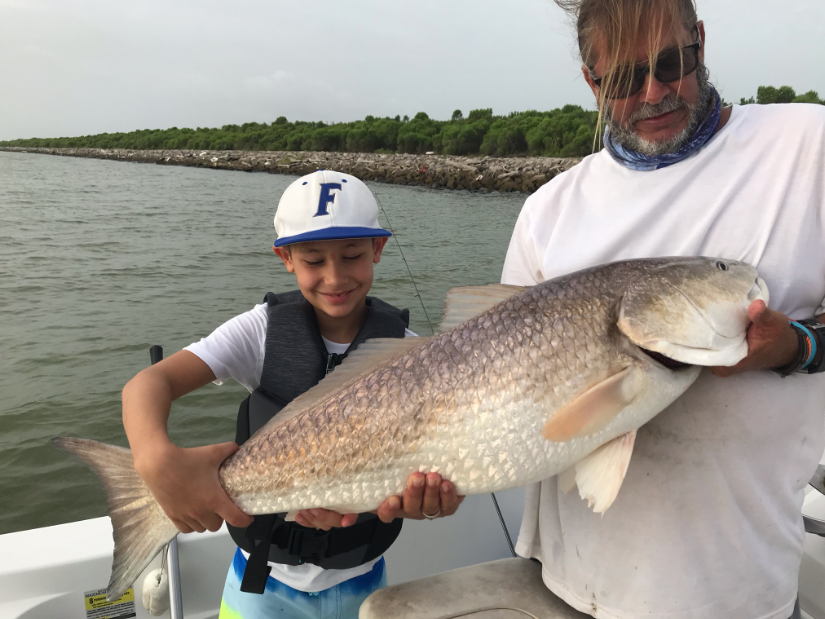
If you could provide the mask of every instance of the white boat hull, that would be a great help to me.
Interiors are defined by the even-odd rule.
[[[84,593],[106,588],[110,576],[113,546],[111,524],[108,517],[94,519],[8,534],[0,536],[0,619],[87,619]],[[427,521],[407,521],[397,541],[386,554],[389,583],[396,584],[417,579],[439,572],[507,557],[510,552],[489,495],[475,495],[466,497],[457,517]],[[217,619],[226,574],[236,547],[224,527],[216,533],[182,535],[178,536],[183,606],[186,619]],[[497,497],[514,542],[522,515],[523,489],[498,493]],[[146,574],[160,566],[158,556],[134,584],[136,618],[151,618],[141,604],[142,586]],[[170,617],[168,610],[162,617]]]

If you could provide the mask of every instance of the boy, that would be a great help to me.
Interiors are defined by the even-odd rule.
[[[225,323],[207,337],[138,374],[123,389],[123,418],[136,469],[180,532],[218,530],[225,519],[238,546],[227,580],[221,606],[221,618],[292,617],[357,617],[359,605],[373,591],[387,583],[382,555],[400,532],[400,518],[432,518],[453,514],[460,501],[453,485],[434,473],[411,475],[403,497],[389,497],[374,514],[341,514],[321,509],[299,511],[293,524],[284,522],[283,515],[249,516],[232,503],[218,481],[219,464],[238,449],[235,442],[189,449],[176,448],[168,438],[166,427],[171,401],[208,383],[234,378],[252,392],[239,410],[237,442],[243,442],[288,402],[310,388],[367,337],[402,337],[414,335],[407,327],[408,313],[366,296],[373,282],[373,265],[378,263],[389,233],[378,225],[378,206],[370,190],[354,176],[321,169],[292,183],[282,195],[274,220],[278,238],[273,249],[296,279],[300,291],[266,296],[265,302]]]

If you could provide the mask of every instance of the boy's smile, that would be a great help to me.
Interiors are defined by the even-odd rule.
[[[355,289],[339,292],[321,292],[321,294],[327,298],[330,303],[335,304],[344,304],[350,298],[352,294],[358,288],[353,288]]]
[[[285,247],[275,247],[275,253],[283,260],[288,271],[295,274],[299,288],[304,296],[315,309],[322,335],[328,339],[342,343],[352,341],[362,326],[367,310],[365,299],[373,283],[373,265],[379,262],[386,238],[362,238],[298,243]]]

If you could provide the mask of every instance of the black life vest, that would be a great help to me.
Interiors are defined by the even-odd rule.
[[[265,298],[268,308],[268,324],[265,343],[265,353],[260,386],[241,403],[236,426],[236,444],[241,445],[291,401],[314,386],[360,344],[369,339],[383,337],[404,337],[409,321],[409,310],[400,310],[376,298],[367,297],[368,312],[366,321],[344,355],[329,354],[319,332],[314,310],[299,291],[278,294],[268,293]],[[385,525],[375,514],[360,514],[356,523],[345,529],[336,528],[326,532],[283,520],[285,514],[256,515],[250,527],[238,528],[226,524],[236,545],[250,553],[241,588],[244,592],[263,593],[270,568],[266,562],[294,565],[312,563],[327,569],[345,569],[364,564],[382,555],[392,544],[400,532],[403,520],[399,519]]]

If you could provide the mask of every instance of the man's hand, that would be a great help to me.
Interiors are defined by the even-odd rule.
[[[426,514],[441,517],[452,515],[465,497],[456,495],[455,487],[451,482],[443,480],[439,474],[433,472],[426,475],[414,472],[408,479],[406,487],[402,497],[394,496],[387,499],[375,512],[384,523],[388,523],[397,518],[424,519]],[[328,530],[332,528],[347,527],[355,523],[358,514],[341,514],[334,511],[319,509],[301,510],[296,514],[295,521],[302,526]]]
[[[718,366],[710,369],[716,376],[725,377],[738,373],[747,371],[771,369],[785,365],[791,362],[797,354],[798,344],[798,339],[794,329],[790,326],[788,317],[782,313],[768,308],[762,300],[756,300],[749,306],[749,316],[752,322],[748,328],[747,334],[748,352],[747,356],[734,366]]]
[[[149,454],[145,454],[135,461],[135,468],[167,515],[182,533],[212,531],[217,531],[225,520],[234,526],[241,527],[251,525],[253,518],[240,510],[227,495],[219,480],[218,471],[221,463],[239,448],[234,442],[188,449],[180,448],[170,443],[158,447]]]

